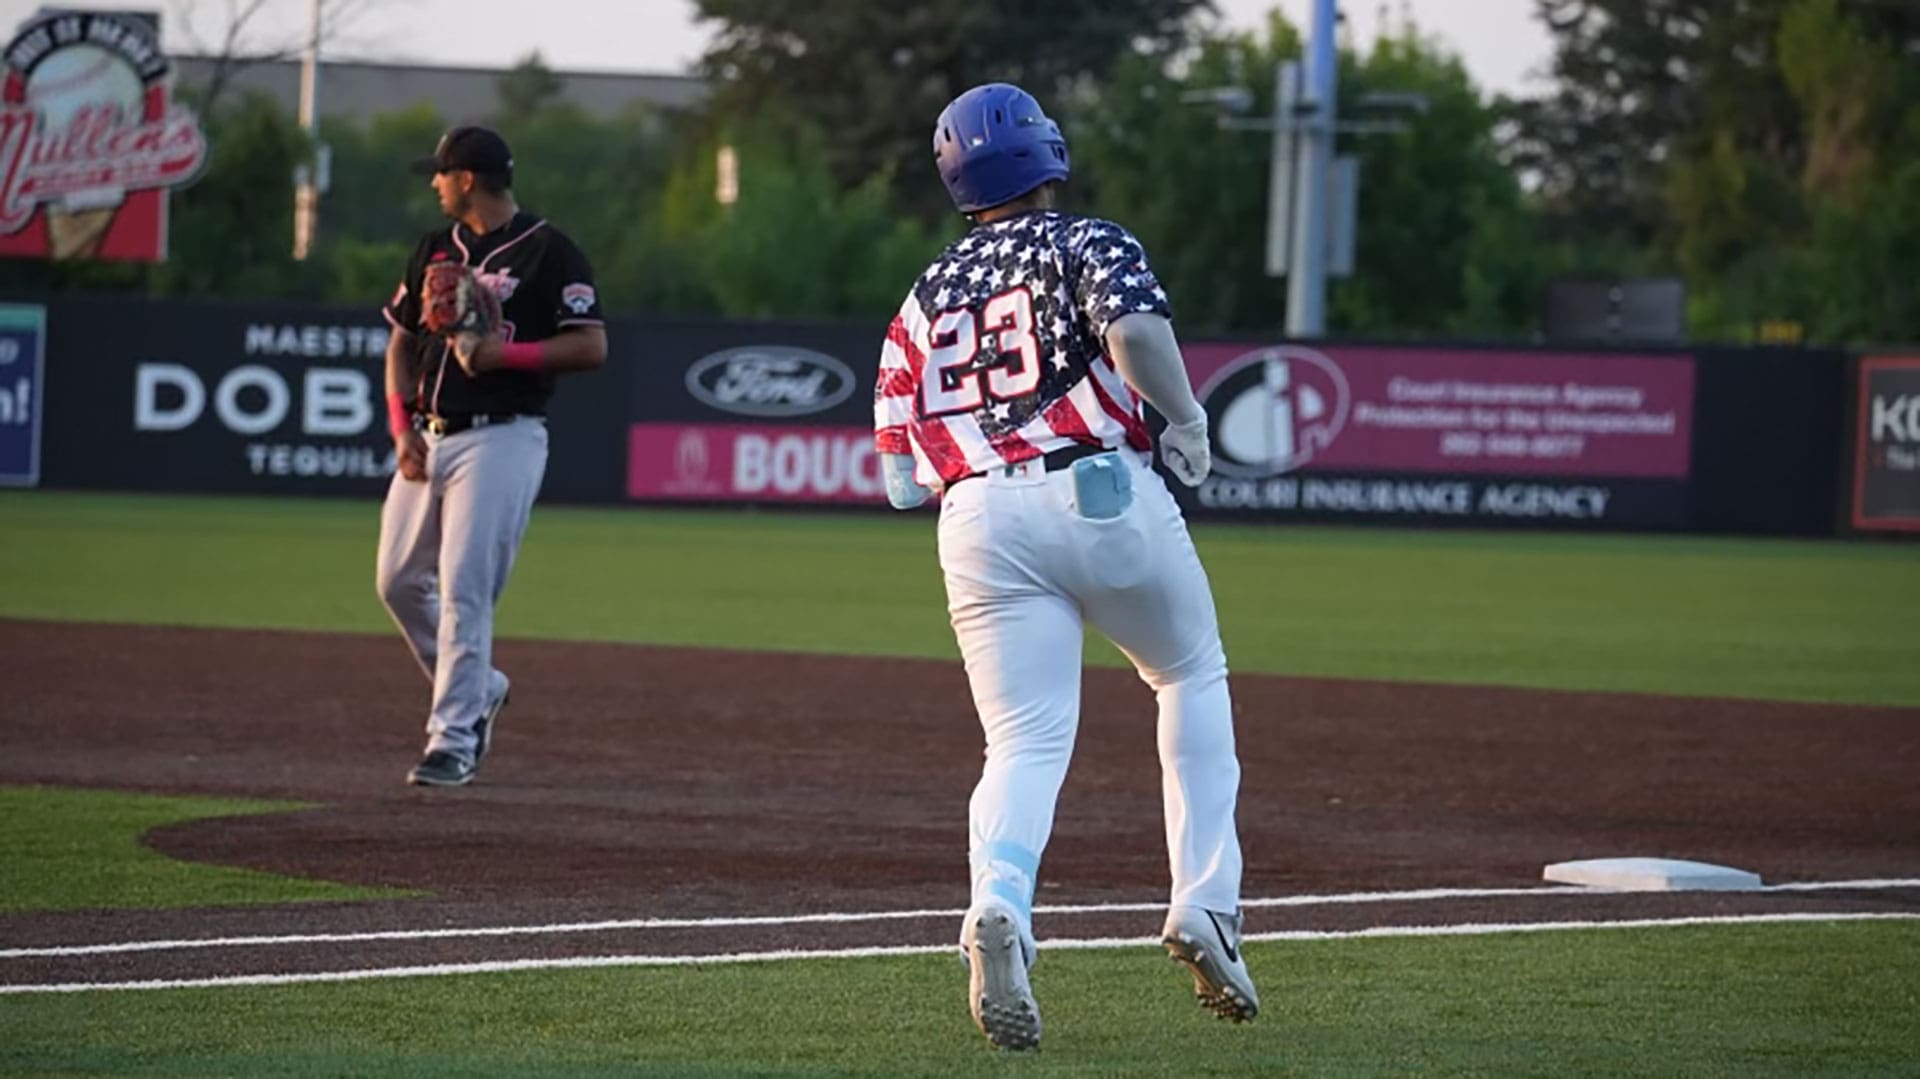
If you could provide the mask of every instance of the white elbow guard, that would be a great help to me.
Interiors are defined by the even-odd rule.
[[[893,508],[900,510],[913,509],[925,503],[932,495],[932,491],[914,479],[915,460],[911,455],[884,453],[879,455],[888,499]]]

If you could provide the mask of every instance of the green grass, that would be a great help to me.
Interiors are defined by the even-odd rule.
[[[181,907],[319,900],[351,900],[406,895],[411,893],[334,884],[236,868],[180,862],[143,847],[141,837],[154,828],[205,818],[295,811],[309,807],[295,803],[150,796],[103,791],[0,786],[0,911]]]
[[[1194,1007],[1178,974],[1152,950],[1049,953],[1035,973],[1049,1025],[1042,1054],[1014,1059],[990,1052],[965,1018],[963,975],[950,956],[556,972],[277,987],[0,997],[0,1074],[279,1075],[1607,1075],[1912,1075],[1920,1071],[1920,924],[1905,922],[1747,926],[1250,945],[1268,1011],[1252,1028],[1221,1028]],[[1920,704],[1920,666],[1912,663],[1911,618],[1920,596],[1920,559],[1911,545],[1198,526],[1235,668],[1279,673],[1901,704]],[[501,617],[503,635],[952,658],[929,517],[540,508]],[[370,586],[377,503],[102,496],[0,493],[0,617],[392,633]],[[168,861],[138,846],[147,829],[201,816],[295,808],[266,803],[0,788],[0,910],[345,899],[376,892]]]
[[[1237,670],[1301,675],[1920,705],[1920,665],[1912,662],[1911,615],[1920,599],[1920,551],[1903,544],[1200,525],[1193,531],[1213,579],[1230,659]],[[749,513],[540,507],[500,614],[499,633],[509,636],[953,658],[928,515]],[[378,502],[111,496],[25,492],[0,495],[0,617],[392,632],[371,591]],[[1119,656],[1101,644],[1089,661],[1117,665]]]
[[[41,1075],[610,1075],[614,1074],[856,1076],[1369,1075],[1913,1075],[1920,1038],[1920,928],[1858,924],[1719,927],[1249,945],[1247,957],[1262,980],[1267,1012],[1254,1025],[1232,1029],[1204,1015],[1192,1002],[1184,980],[1155,949],[1047,953],[1034,973],[1046,1025],[1041,1053],[1012,1057],[991,1051],[966,1019],[963,972],[950,956],[766,963],[686,969],[629,968],[243,989],[0,997],[0,1071]]]

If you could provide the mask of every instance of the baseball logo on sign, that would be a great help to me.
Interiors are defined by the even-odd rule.
[[[1352,397],[1346,376],[1330,358],[1317,351],[1292,345],[1256,350],[1231,361],[1209,380],[1198,395],[1210,418],[1214,470],[1224,474],[1245,477],[1264,477],[1291,471],[1308,463],[1336,439],[1346,424]]]
[[[55,11],[29,21],[6,48],[0,94],[0,255],[62,259],[93,258],[153,261],[165,257],[166,189],[193,180],[206,160],[207,145],[193,112],[169,101],[169,63],[159,48],[156,21],[134,13]]]

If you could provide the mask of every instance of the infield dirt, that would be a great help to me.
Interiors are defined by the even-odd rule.
[[[151,832],[150,846],[176,858],[431,893],[427,898],[186,910],[109,910],[0,915],[0,939],[21,946],[131,939],[539,924],[615,919],[957,908],[966,903],[966,802],[979,767],[981,739],[959,663],[507,640],[495,652],[515,691],[475,786],[451,790],[410,789],[402,779],[420,751],[428,687],[396,637],[0,621],[0,782],[287,799],[319,804],[297,812],[198,821]],[[1775,882],[1920,876],[1920,710],[1235,675],[1233,685],[1243,774],[1239,815],[1249,896],[1439,887],[1530,887],[1550,861],[1657,854],[1739,866]],[[1079,743],[1046,859],[1039,903],[1152,902],[1167,887],[1151,694],[1127,671],[1087,671]],[[654,954],[952,941],[952,917],[892,921],[421,940],[272,950],[274,966],[305,970],[641,950]],[[1250,915],[1250,931],[1463,921],[1511,921],[1794,910],[1920,910],[1920,891],[1584,896],[1263,908]],[[261,966],[260,953],[124,955],[7,963],[0,982],[202,976]],[[1042,937],[1152,933],[1155,913],[1039,916]]]

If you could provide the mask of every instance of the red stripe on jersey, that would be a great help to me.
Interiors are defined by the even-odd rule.
[[[1098,378],[1089,372],[1087,380],[1092,391],[1104,411],[1123,426],[1129,446],[1135,449],[1144,451],[1152,449],[1151,438],[1136,409],[1123,408],[1103,389]]]
[[[876,432],[875,438],[876,452],[906,455],[910,455],[912,451],[906,425],[895,425],[882,428]]]
[[[974,473],[975,469],[968,463],[964,452],[953,438],[942,421],[936,418],[915,423],[913,430],[914,438],[944,483],[952,483]]]
[[[902,349],[906,357],[913,379],[913,384],[917,386],[926,362],[925,354],[916,346],[907,330],[901,317],[897,316],[888,328],[887,339]]]
[[[1072,439],[1076,442],[1097,446],[1101,445],[1100,440],[1093,435],[1084,418],[1068,397],[1063,395],[1045,410],[1043,418],[1052,431],[1058,435]]]
[[[883,371],[876,390],[877,397],[909,397],[915,394],[917,386],[916,380],[913,372],[904,368],[893,368]]]
[[[1007,465],[1041,456],[1041,451],[1014,431],[1007,431],[1002,433],[986,435],[988,442]]]

